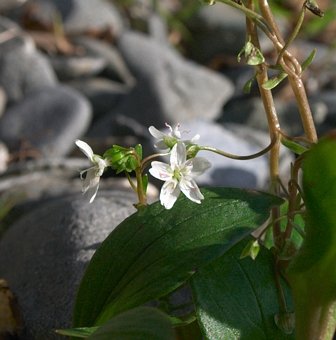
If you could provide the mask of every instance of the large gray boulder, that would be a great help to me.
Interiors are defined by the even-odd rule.
[[[24,319],[27,331],[26,338],[38,340],[58,339],[53,329],[71,327],[72,313],[76,292],[85,269],[94,252],[99,245],[118,224],[135,211],[132,205],[134,201],[134,194],[126,191],[110,191],[108,192],[101,192],[93,203],[89,204],[86,198],[78,195],[58,200],[45,204],[25,215],[13,225],[0,241],[0,277],[7,280],[12,290],[17,296]]]

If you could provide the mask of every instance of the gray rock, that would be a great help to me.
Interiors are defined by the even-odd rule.
[[[5,92],[3,88],[1,86],[0,89],[0,117],[1,117],[5,109],[7,101],[7,97]]]
[[[119,48],[131,70],[137,78],[137,84],[129,95],[125,99],[118,109],[119,113],[135,119],[146,126],[154,125],[163,126],[164,122],[181,122],[191,118],[200,117],[209,120],[217,118],[220,113],[222,106],[232,94],[233,86],[226,78],[212,71],[194,63],[187,61],[173,49],[158,43],[154,40],[143,35],[130,32],[122,35],[119,42]]]
[[[245,44],[246,36],[246,24],[245,15],[240,11],[225,4],[219,2],[211,6],[202,6],[189,21],[188,26],[193,36],[191,50],[193,58],[203,63],[211,61],[213,57],[230,56],[235,58]],[[264,51],[268,49],[272,46],[269,40],[261,33],[259,37],[262,50]]]
[[[42,22],[52,24],[56,13],[61,16],[62,22],[66,31],[73,32],[86,31],[90,29],[105,29],[110,28],[114,35],[118,36],[123,28],[123,20],[113,3],[101,0],[30,0],[28,4],[34,6],[34,17]]]
[[[45,87],[54,85],[57,81],[54,73],[46,58],[42,54],[37,51],[33,42],[29,37],[24,35],[22,31],[12,22],[6,18],[0,17],[0,32],[6,33],[9,37],[0,44],[0,86],[2,86],[6,93],[10,103],[19,101],[26,95]]]
[[[116,226],[134,211],[133,204],[133,195],[120,191],[111,191],[100,194],[92,204],[87,203],[84,198],[76,196],[55,201],[41,206],[12,225],[0,242],[0,277],[5,278],[8,282],[13,292],[17,295],[27,330],[26,339],[42,340],[49,339],[64,339],[55,335],[54,329],[71,327],[72,313],[76,292],[85,269],[94,252],[99,245]]]
[[[192,47],[192,54],[194,58],[202,62],[206,62],[218,54],[224,54],[234,56],[236,56],[242,48],[245,42],[246,36],[246,24],[244,15],[238,10],[226,5],[219,3],[212,6],[202,6],[200,9],[190,21],[189,25],[194,39]]]
[[[268,132],[268,125],[264,107],[262,102],[260,98],[258,97],[242,96],[238,96],[229,101],[223,108],[223,112],[221,117],[218,121],[223,124],[230,123],[240,124],[248,126],[248,127]]]
[[[37,149],[41,156],[52,157],[59,157],[68,153],[74,146],[75,139],[83,135],[86,131],[89,125],[91,118],[91,107],[87,100],[75,90],[65,86],[58,86],[43,89],[28,96],[18,104],[13,106],[7,110],[1,119],[0,130],[0,138],[6,143],[10,150],[18,150],[23,142],[28,144],[32,147]]]
[[[90,102],[92,106],[94,117],[95,118],[102,115],[107,113],[115,108],[125,95],[129,92],[129,88],[122,84],[103,78],[88,78],[90,79],[75,80],[67,83],[72,87],[82,93]]]
[[[81,48],[85,49],[86,53],[104,59],[106,63],[105,68],[103,72],[104,75],[114,80],[120,81],[130,87],[132,87],[136,82],[134,77],[129,70],[118,50],[115,46],[102,41],[84,36],[80,36],[73,39],[74,43],[79,45]]]
[[[169,45],[168,36],[168,28],[166,23],[163,17],[156,13],[153,13],[149,16],[148,21],[148,29],[149,33],[153,39],[154,39],[160,44],[165,44]]]
[[[1,0],[0,5],[0,12],[4,12],[10,10],[19,6],[26,2],[26,0]]]
[[[106,64],[105,60],[97,56],[61,56],[55,55],[48,58],[59,79],[63,81],[66,80],[77,78],[94,76],[95,75],[102,71]]]

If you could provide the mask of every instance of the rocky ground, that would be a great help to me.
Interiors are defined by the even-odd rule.
[[[112,144],[131,145],[142,143],[146,154],[153,151],[151,139],[147,129],[150,124],[163,129],[165,121],[171,124],[181,123],[184,129],[201,135],[200,144],[219,147],[231,153],[246,155],[263,149],[269,142],[267,123],[262,105],[254,86],[250,95],[242,93],[243,84],[253,75],[253,69],[236,63],[236,56],[245,42],[245,19],[236,11],[222,5],[198,8],[185,22],[191,38],[187,44],[165,17],[152,9],[149,2],[139,0],[128,10],[112,1],[93,0],[2,0],[0,4],[0,176],[1,212],[14,206],[2,224],[0,247],[0,278],[5,278],[18,299],[25,323],[27,339],[57,339],[52,329],[70,326],[74,296],[85,267],[98,245],[115,226],[134,211],[135,198],[123,180],[108,173],[104,177],[96,200],[91,205],[81,194],[78,172],[89,165],[73,144],[77,138],[87,141],[98,154]],[[305,79],[319,135],[335,127],[336,111],[336,58],[326,41],[300,39],[293,50],[304,60],[314,47],[318,49],[318,54]],[[245,162],[207,155],[213,166],[199,181],[200,185],[244,187],[266,189],[268,184],[268,169],[267,156]],[[289,135],[300,135],[302,131],[295,103],[285,83],[274,92],[282,129]],[[293,156],[284,149],[280,157],[284,179]],[[180,2],[164,0],[161,5],[164,12],[173,15]],[[151,186],[151,201],[156,199],[158,190]],[[263,36],[262,45],[266,50],[271,46]]]

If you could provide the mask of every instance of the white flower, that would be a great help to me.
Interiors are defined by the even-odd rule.
[[[187,153],[185,143],[179,142],[173,146],[170,157],[170,165],[162,162],[154,161],[151,164],[150,174],[154,177],[165,182],[161,188],[160,197],[161,204],[167,209],[172,208],[181,191],[191,200],[197,203],[201,203],[201,200],[205,198],[200,191],[194,179],[196,177],[204,173],[211,165],[209,161],[201,157],[197,157],[187,160],[186,157]]]
[[[177,124],[173,129],[169,124],[165,124],[169,129],[170,130],[167,134],[160,131],[153,126],[149,126],[149,131],[152,136],[159,140],[153,145],[163,153],[168,153],[177,142],[183,142],[186,144],[192,144],[196,142],[199,138],[200,137],[199,135],[195,135],[192,139],[188,140],[182,140],[182,133],[180,130],[180,124]]]
[[[80,172],[80,176],[83,181],[82,193],[86,193],[90,189],[89,193],[90,199],[90,203],[92,203],[96,196],[99,186],[100,177],[101,177],[106,167],[110,165],[109,162],[98,155],[94,154],[92,148],[85,142],[80,140],[76,140],[76,144],[85,155],[86,155],[93,165],[93,166]],[[86,173],[85,179],[82,175]]]

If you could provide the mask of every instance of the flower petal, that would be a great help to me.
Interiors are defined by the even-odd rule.
[[[90,198],[89,203],[92,203],[96,196],[99,188],[99,181],[97,181],[97,183],[88,190],[87,194]]]
[[[160,201],[163,206],[167,209],[171,209],[176,201],[180,193],[180,189],[178,185],[176,180],[172,180],[164,183],[161,189],[160,196]]]
[[[191,176],[194,177],[200,176],[202,174],[208,169],[211,167],[211,163],[205,158],[201,157],[196,157],[190,160],[192,164]]]
[[[196,134],[190,141],[191,143],[195,143],[200,139],[200,135],[198,134]]]
[[[175,144],[172,149],[170,158],[171,168],[174,170],[182,165],[186,162],[186,156],[187,152],[186,151],[186,147],[184,143],[180,142],[179,142]]]
[[[172,136],[176,138],[181,139],[182,137],[180,129],[180,124],[178,124],[172,129],[170,126]]]
[[[153,126],[150,126],[148,130],[149,130],[150,134],[155,138],[160,139],[162,139],[167,135],[157,129]]]
[[[80,140],[76,140],[75,143],[88,158],[92,161],[93,157],[93,151],[91,147],[85,142]]]
[[[87,170],[87,171],[85,179],[83,181],[82,188],[82,192],[85,193],[91,187],[96,185],[98,181],[99,184],[100,177],[97,177],[96,174],[96,167],[92,167]]]
[[[102,158],[98,155],[93,155],[93,159],[92,160],[94,163],[96,167],[96,176],[101,177],[106,167],[109,166],[109,162],[106,160]]]
[[[173,174],[173,172],[171,168],[168,164],[162,162],[154,161],[151,164],[152,167],[149,170],[150,174],[154,177],[160,180],[166,181],[172,178]]]
[[[180,180],[179,186],[181,190],[185,195],[188,198],[192,201],[196,203],[200,204],[202,199],[204,199],[204,197],[200,191],[195,181],[191,179],[190,180],[182,179]]]
[[[163,153],[167,153],[171,150],[170,149],[169,147],[168,149],[166,143],[162,140],[160,140],[154,144],[154,147],[161,151]]]

